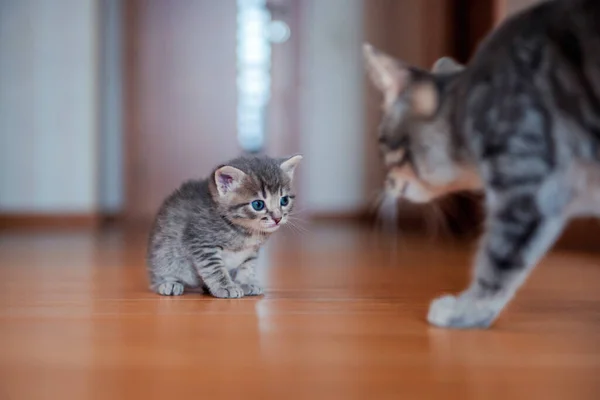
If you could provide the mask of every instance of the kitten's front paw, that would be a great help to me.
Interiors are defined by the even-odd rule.
[[[430,324],[440,327],[454,328],[458,329],[481,328],[488,328],[494,321],[499,311],[495,304],[493,298],[485,299],[478,299],[466,293],[458,297],[449,295],[440,297],[431,302],[427,319]]]
[[[227,286],[219,287],[210,290],[210,292],[214,297],[221,298],[240,298],[244,296],[244,291],[240,286],[236,284],[232,284]]]
[[[256,296],[261,295],[265,292],[264,291],[261,287],[255,284],[242,284],[241,286],[245,296]]]
[[[183,294],[184,288],[183,284],[176,282],[165,282],[160,284],[157,288],[158,294],[166,296],[179,296]]]

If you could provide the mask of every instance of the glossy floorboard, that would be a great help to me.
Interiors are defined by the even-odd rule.
[[[114,232],[97,235],[85,233],[0,234],[0,400],[55,399],[379,399],[600,399],[600,257],[559,251],[548,257],[494,328],[488,331],[448,331],[427,327],[424,318],[429,300],[438,293],[459,291],[466,282],[470,252],[467,247],[391,237],[348,226],[308,226],[305,233],[282,232],[269,245],[260,262],[260,275],[267,289],[266,297],[222,300],[191,293],[179,298],[162,298],[147,291],[144,267],[144,236]]]

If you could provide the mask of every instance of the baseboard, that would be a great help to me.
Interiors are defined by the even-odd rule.
[[[572,221],[566,229],[557,243],[555,247],[568,250],[581,251],[596,252],[600,251],[600,221],[591,218],[589,219],[581,219]]]
[[[118,224],[137,227],[139,225],[146,227],[147,223],[125,223],[126,219],[121,215],[91,213],[69,214],[39,214],[33,213],[11,214],[0,214],[0,230],[21,229],[46,229],[87,228],[94,229],[113,224]],[[594,252],[600,251],[600,222],[596,219],[580,219],[572,222],[563,233],[554,248],[566,250]],[[365,210],[358,210],[353,212],[332,213],[311,213],[308,218],[320,222],[342,222],[347,221],[373,224],[375,219],[372,212]],[[417,213],[407,213],[398,219],[398,226],[409,232],[427,234],[427,229],[423,222],[422,216]],[[481,231],[475,228],[475,224],[465,231],[470,232],[467,237],[471,239]],[[452,236],[464,236],[453,230]]]
[[[38,213],[0,214],[0,230],[17,229],[35,229],[58,228],[97,228],[100,224],[103,218],[98,214],[94,213],[68,214],[44,214]]]

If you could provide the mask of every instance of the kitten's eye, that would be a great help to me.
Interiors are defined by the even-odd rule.
[[[256,200],[252,201],[251,205],[254,210],[259,211],[263,210],[265,208],[265,204],[264,201],[260,200]]]
[[[284,207],[288,205],[289,203],[289,196],[282,196],[280,200],[280,205]]]

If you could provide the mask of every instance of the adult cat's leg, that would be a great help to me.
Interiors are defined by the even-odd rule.
[[[220,248],[210,247],[201,247],[192,252],[194,259],[194,263],[199,275],[202,279],[208,290],[213,296],[220,298],[238,298],[243,297],[244,293],[241,287],[233,281],[223,262]]]
[[[564,227],[565,220],[561,212],[545,213],[541,211],[534,193],[525,194],[521,193],[505,199],[494,210],[490,210],[487,230],[479,249],[475,262],[474,276],[470,287],[458,296],[444,296],[432,301],[427,319],[430,323],[441,327],[462,328],[487,328],[492,324],[540,259],[552,245]]]
[[[263,289],[261,288],[255,275],[255,269],[257,257],[257,254],[254,254],[242,263],[238,268],[235,275],[234,281],[240,284],[242,288],[245,295],[250,296],[259,295],[263,294]]]

